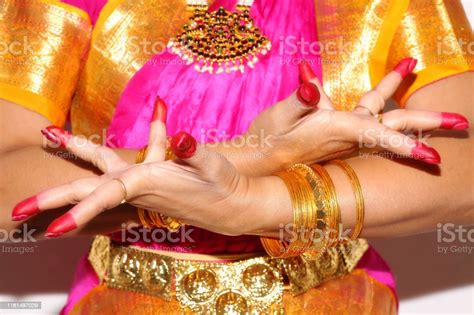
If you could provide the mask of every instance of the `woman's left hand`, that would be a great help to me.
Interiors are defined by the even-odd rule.
[[[221,155],[199,145],[191,135],[181,132],[170,139],[170,148],[178,159],[164,162],[167,140],[164,119],[155,120],[152,125],[148,149],[145,161],[141,164],[131,165],[122,160],[111,150],[88,142],[81,146],[73,144],[79,142],[77,137],[63,135],[62,140],[66,148],[85,160],[92,163],[104,172],[102,176],[77,180],[45,191],[35,196],[39,210],[44,211],[78,203],[72,209],[51,223],[47,230],[46,237],[57,237],[85,225],[102,212],[116,207],[125,201],[134,206],[151,210],[175,218],[181,222],[223,234],[245,234],[255,228],[255,213],[252,217],[245,212],[250,208],[246,205],[249,195],[249,187],[251,179],[238,173],[234,166]],[[13,211],[13,217],[19,220],[27,219],[22,215],[25,202],[21,202]]]

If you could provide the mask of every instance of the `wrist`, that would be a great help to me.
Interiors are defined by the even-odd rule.
[[[242,207],[245,211],[247,217],[251,218],[248,223],[245,234],[273,237],[278,237],[282,226],[286,224],[291,223],[293,219],[291,201],[288,191],[283,181],[278,176],[267,176],[263,177],[250,177],[248,184],[248,197]]]

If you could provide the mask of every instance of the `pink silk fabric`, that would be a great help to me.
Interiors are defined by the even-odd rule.
[[[63,0],[60,2],[66,3],[81,9],[86,12],[87,12],[90,18],[93,25],[95,25],[96,22],[101,11],[103,7],[107,2],[107,0]]]
[[[147,144],[151,117],[156,96],[160,96],[168,104],[168,117],[167,128],[170,135],[182,130],[189,132],[202,143],[220,141],[231,138],[245,132],[254,118],[262,111],[289,96],[299,85],[297,65],[303,58],[312,64],[317,75],[322,81],[322,73],[319,56],[302,52],[308,51],[308,42],[315,43],[317,39],[314,5],[314,1],[268,0],[256,0],[250,13],[262,33],[272,41],[272,48],[268,55],[261,57],[254,69],[246,69],[245,74],[237,73],[214,75],[197,73],[192,66],[185,66],[180,58],[166,51],[155,56],[140,69],[130,81],[124,91],[118,104],[108,131],[109,138],[117,147],[140,148]],[[258,238],[250,236],[229,237],[196,228],[190,236],[196,241],[190,244],[182,243],[158,243],[132,242],[131,245],[157,249],[210,254],[258,252],[263,250]],[[67,314],[79,300],[100,283],[85,256],[80,262],[68,301],[61,314]],[[395,282],[388,266],[371,247],[357,267],[365,269],[371,276],[395,290]],[[103,4],[107,1],[64,0],[87,11],[95,23]],[[218,0],[213,5],[211,10],[223,6],[230,11],[235,5],[235,0]],[[120,240],[120,232],[112,238]]]

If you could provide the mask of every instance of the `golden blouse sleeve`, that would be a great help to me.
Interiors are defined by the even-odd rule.
[[[74,7],[52,0],[0,0],[0,98],[16,103],[42,115],[55,124],[61,126],[65,123],[68,113],[72,96],[75,90],[82,60],[86,53],[90,40],[91,24],[86,13]]]
[[[397,93],[396,98],[402,106],[413,93],[423,87],[438,80],[454,75],[473,70],[473,37],[472,30],[460,0],[425,0],[423,1],[410,1],[408,8],[403,17],[396,32],[390,48],[387,65],[387,72],[391,69],[404,57],[413,57],[417,59],[418,63],[415,69],[415,76],[407,78]]]

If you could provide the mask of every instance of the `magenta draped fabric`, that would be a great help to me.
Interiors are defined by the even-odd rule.
[[[96,22],[101,11],[103,7],[107,2],[107,0],[61,0],[61,2],[69,4],[81,9],[86,12],[87,12],[90,18],[93,25],[95,25]]]

